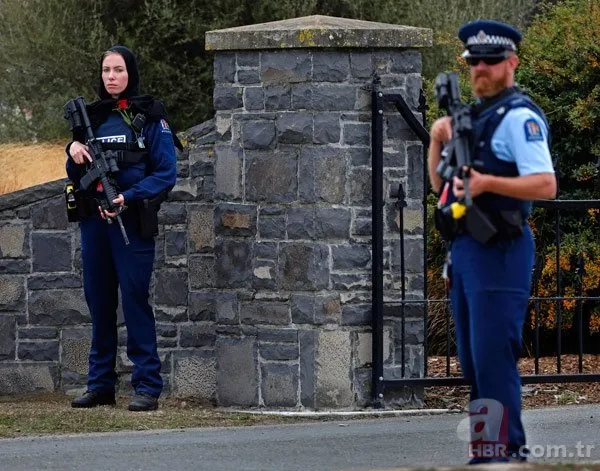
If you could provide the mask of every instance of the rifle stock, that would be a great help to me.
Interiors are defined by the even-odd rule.
[[[85,102],[82,97],[77,97],[76,99],[68,101],[64,107],[65,117],[69,121],[72,131],[83,131],[85,136],[85,142],[92,160],[86,174],[81,178],[80,186],[84,191],[94,183],[99,181],[102,187],[104,197],[101,202],[100,207],[104,210],[116,213],[114,217],[118,222],[125,244],[129,246],[129,241],[120,213],[127,208],[112,202],[118,197],[118,192],[111,178],[118,170],[114,153],[110,151],[102,151],[101,144],[94,135],[89,117],[87,113]],[[108,223],[112,223],[112,218],[107,218]]]

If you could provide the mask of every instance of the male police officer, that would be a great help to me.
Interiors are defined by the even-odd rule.
[[[468,23],[459,29],[459,38],[466,44],[463,56],[470,67],[472,88],[478,100],[471,113],[473,126],[472,158],[481,162],[483,166],[469,171],[469,188],[474,204],[488,216],[499,231],[489,242],[477,241],[466,228],[454,235],[451,242],[451,296],[459,356],[463,373],[471,386],[471,414],[491,414],[491,404],[499,404],[502,417],[500,421],[485,417],[479,422],[492,429],[486,440],[502,444],[492,454],[471,447],[471,463],[525,459],[525,435],[521,420],[520,380],[517,365],[521,343],[521,335],[528,302],[534,254],[534,242],[527,220],[531,207],[531,200],[555,198],[556,182],[549,150],[549,128],[542,111],[514,85],[514,73],[519,63],[516,51],[521,38],[520,32],[508,25],[494,21],[482,20]],[[465,192],[464,180],[455,176],[452,182],[444,182],[436,173],[443,145],[452,139],[451,117],[443,117],[432,124],[428,163],[431,185],[436,192],[443,191],[443,185],[448,185],[457,200],[464,198]],[[471,441],[485,442],[476,427],[471,427]]]

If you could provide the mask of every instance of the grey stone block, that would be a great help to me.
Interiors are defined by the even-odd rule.
[[[371,263],[371,247],[366,245],[358,245],[353,244],[349,245],[335,245],[331,247],[333,264],[332,267],[335,270],[365,270],[370,269]]]
[[[345,145],[352,146],[360,146],[369,147],[371,144],[370,124],[362,123],[346,123],[343,127],[343,133],[344,137],[343,141]]]
[[[372,232],[372,223],[371,219],[355,219],[352,229],[352,236],[359,236],[364,237],[371,236]]]
[[[58,329],[55,327],[41,327],[19,326],[18,331],[19,339],[56,339],[58,336]],[[0,332],[4,330],[3,327]]]
[[[187,304],[188,282],[188,271],[158,270],[155,273],[156,282],[155,291],[155,304],[171,306],[181,306]]]
[[[243,100],[244,104],[244,108],[248,111],[261,110],[265,109],[265,95],[263,87],[246,87],[244,90]]]
[[[393,73],[405,74],[410,73],[420,73],[422,70],[422,64],[421,53],[414,51],[404,51],[400,52],[392,52],[390,57],[391,61],[391,67],[390,71]]]
[[[367,148],[348,148],[346,150],[351,166],[355,167],[366,166],[371,167],[371,150]]]
[[[249,325],[265,324],[270,325],[289,325],[291,321],[290,310],[289,305],[283,303],[273,302],[265,302],[255,301],[252,303],[243,303],[240,312],[241,323]]]
[[[346,239],[349,237],[351,222],[351,212],[349,209],[327,208],[316,208],[315,221],[316,236],[318,240],[329,239]]]
[[[238,308],[237,297],[234,293],[210,292],[191,292],[189,298],[189,318],[193,321],[215,321],[220,324],[226,324],[237,323],[238,317]]]
[[[0,257],[5,258],[23,258],[28,256],[28,246],[29,232],[26,225],[8,223],[3,222],[0,226]]]
[[[272,152],[246,152],[247,165],[246,172],[246,199],[253,201],[264,201],[278,203],[288,203],[296,200],[297,182],[297,150],[293,149],[287,150],[279,149]],[[270,176],[265,179],[265,175]]]
[[[339,143],[341,134],[340,115],[339,113],[331,112],[332,113],[324,112],[314,113],[314,143],[318,144]]]
[[[162,322],[175,322],[173,323],[185,322],[188,320],[187,307],[170,307],[162,306],[162,307],[154,309],[155,317],[157,321]]]
[[[187,219],[187,209],[186,205],[182,203],[178,203],[166,202],[161,205],[161,209],[158,214],[159,214],[159,224],[182,224],[186,223]]]
[[[338,204],[344,201],[346,180],[346,171],[347,167],[343,152],[336,148],[312,147],[306,147],[301,150],[299,169],[300,186],[299,191],[300,198],[304,201],[309,202],[317,202],[321,201],[329,203]]]
[[[190,253],[194,253],[206,251],[212,249],[215,243],[214,228],[214,209],[212,206],[198,205],[190,205],[187,210],[188,214],[188,227],[189,249]]]
[[[319,86],[312,87],[311,102],[311,109],[327,111],[348,110],[354,110],[356,101],[356,87],[351,85],[333,84],[327,84]]]
[[[32,240],[33,264],[33,270],[39,272],[66,271],[71,271],[71,239],[69,234],[32,233]]]
[[[331,273],[331,285],[334,290],[344,291],[371,290],[371,276],[363,273],[353,274],[341,274]]]
[[[372,54],[368,52],[360,52],[356,53],[350,53],[350,67],[351,73],[353,77],[362,79],[371,77],[372,73],[373,66],[372,61]]]
[[[68,227],[68,223],[64,197],[56,197],[32,206],[31,211],[31,220],[33,229],[51,229],[66,230]]]
[[[196,348],[205,347],[210,347],[214,346],[216,338],[215,329],[213,325],[203,324],[196,325],[186,325],[181,327],[179,345],[182,347],[192,347]]]
[[[349,178],[350,184],[350,192],[349,196],[351,204],[367,206],[371,204],[372,187],[372,173],[370,169],[357,168],[351,170]]]
[[[57,369],[54,365],[40,364],[36,365],[32,364],[24,365],[10,362],[12,363],[0,363],[0,395],[9,395],[46,392],[54,392],[57,382]]]
[[[23,260],[7,259],[1,260],[0,258],[0,274],[25,274],[31,272],[31,260]]]
[[[215,286],[221,288],[238,288],[250,287],[252,267],[251,248],[251,242],[239,241],[222,240],[217,243],[215,249]]]
[[[341,320],[342,325],[350,325],[354,326],[363,325],[371,325],[372,307],[370,304],[361,304],[359,305],[346,305],[342,307],[342,311]]]
[[[16,321],[15,316],[8,316],[2,315],[0,318],[0,360],[9,360],[15,358],[16,338]]]
[[[347,53],[333,52],[320,52],[313,55],[313,81],[318,82],[340,82],[344,81],[348,78],[350,67],[349,56]]]
[[[298,359],[299,353],[297,344],[291,344],[287,343],[285,344],[262,344],[259,348],[260,355],[264,360],[271,361],[281,361],[294,360]]]
[[[224,53],[220,52],[215,55],[213,63],[213,77],[215,83],[233,83],[235,79],[236,67],[236,57],[235,53]]]
[[[252,237],[256,235],[257,229],[257,207],[254,205],[220,204],[215,207],[215,233],[217,236],[232,237]]]
[[[2,275],[0,278],[0,310],[4,311],[17,310],[23,308],[25,304],[26,293],[25,286],[25,279],[23,276],[9,275]]]
[[[289,110],[291,107],[291,90],[289,86],[268,86],[264,88],[264,106],[265,110]]]
[[[297,405],[298,383],[299,378],[297,365],[281,364],[261,364],[262,382],[262,388],[261,388],[264,405],[268,407],[292,407]]]
[[[340,299],[338,295],[334,294],[327,296],[293,295],[291,301],[292,322],[295,324],[325,324],[329,323],[338,324],[340,319],[341,311]]]
[[[307,84],[294,84],[291,88],[291,109],[296,110],[305,109],[312,109],[312,89],[311,85]]]
[[[298,82],[305,82],[310,80],[312,71],[311,56],[310,51],[294,50],[288,51],[261,52],[261,62],[260,66],[261,76],[261,81],[267,83],[284,84]]]
[[[287,219],[286,230],[289,239],[315,239],[315,208],[290,208],[287,213]]]
[[[215,257],[211,255],[209,256],[190,256],[188,259],[189,283],[190,289],[198,289],[209,288],[215,286]]]
[[[215,195],[220,198],[225,199],[239,199],[242,195],[242,185],[241,187],[242,176],[243,154],[241,148],[237,146],[233,147],[229,146],[216,146],[214,150],[216,159],[215,168],[216,173],[215,178]]]
[[[316,372],[316,407],[324,407],[339,408],[352,406],[353,401],[352,386],[350,380],[351,358],[352,353],[349,333],[342,331],[321,331],[318,335],[318,350]]]
[[[241,51],[237,51],[237,67],[259,67],[260,63],[260,57],[259,52]]]
[[[35,325],[76,325],[89,323],[90,321],[88,310],[82,290],[76,289],[61,289],[63,290],[34,291],[30,292],[28,301],[29,311],[29,323]]]
[[[309,113],[301,112],[299,113],[285,113],[280,115],[277,119],[276,123],[279,143],[296,144],[310,143],[313,139],[313,116]]]
[[[408,174],[410,178],[408,182],[407,195],[408,198],[417,199],[422,199],[423,197],[425,181],[424,179],[423,156],[423,146],[419,144],[417,145],[411,145],[407,146],[407,158]]]
[[[48,341],[38,341],[36,342],[20,341],[18,347],[18,357],[20,360],[43,361],[59,361],[59,341]]]
[[[391,167],[402,168],[406,166],[406,154],[405,147],[402,142],[400,145],[394,146],[388,146],[384,147],[383,158],[383,163],[384,167]]]
[[[213,94],[213,106],[215,110],[231,110],[241,108],[243,107],[243,87],[235,87],[218,85],[214,87]]]
[[[248,121],[242,123],[241,127],[243,139],[243,147],[246,149],[270,149],[275,147],[276,143],[276,138],[275,123],[270,120]]]
[[[66,274],[35,274],[27,277],[27,286],[30,290],[53,289],[80,288],[82,287],[82,277],[78,275]]]
[[[220,338],[216,342],[217,362],[217,392],[218,404],[222,406],[258,406],[258,387],[257,350],[255,340],[251,338],[236,339]]]
[[[404,259],[406,273],[423,273],[423,239],[404,239]],[[401,253],[400,240],[394,240],[392,243],[392,263],[393,267],[400,267],[401,261]]]
[[[260,215],[259,218],[259,225],[260,237],[263,239],[281,239],[285,238],[285,233],[286,221],[284,216],[273,216],[275,217],[264,216]]]
[[[280,266],[283,288],[291,290],[307,290],[309,291],[323,289],[327,287],[329,279],[329,271],[328,267],[329,253],[327,246],[316,244],[289,243],[282,246],[280,256]]]
[[[216,357],[213,351],[201,351],[192,352],[178,352],[174,354],[173,389],[173,395],[176,397],[190,397],[202,401],[212,402],[216,401],[217,381]]]
[[[158,336],[166,337],[168,338],[172,338],[177,336],[177,326],[172,324],[158,323],[156,325],[156,331]]]
[[[278,244],[274,242],[256,242],[253,246],[253,255],[255,259],[276,261],[278,257]]]
[[[187,254],[187,233],[178,231],[170,231],[165,234],[165,247],[166,255],[170,257],[182,256]]]
[[[299,332],[297,329],[283,328],[261,327],[257,327],[256,335],[258,342],[267,342],[290,343],[298,343],[298,338]]]
[[[299,332],[300,362],[300,388],[301,404],[306,407],[314,408],[316,401],[316,379],[315,375],[316,359],[318,344],[318,336],[317,331],[313,330]]]

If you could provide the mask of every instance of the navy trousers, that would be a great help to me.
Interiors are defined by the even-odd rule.
[[[123,213],[123,219],[131,245],[126,246],[117,223],[109,224],[97,215],[87,218],[81,222],[81,243],[85,297],[90,311],[92,323],[92,341],[89,359],[88,390],[113,392],[116,384],[117,322],[118,288],[121,290],[122,308],[127,329],[127,355],[134,365],[131,384],[137,393],[145,393],[157,397],[161,394],[163,383],[160,374],[161,365],[157,350],[155,320],[149,301],[149,289],[153,267],[155,246],[154,240],[141,238],[138,229],[130,218],[132,214]]]
[[[452,274],[451,301],[455,323],[458,352],[463,374],[471,386],[471,401],[478,399],[492,399],[501,403],[508,418],[508,452],[516,452],[527,443],[521,419],[521,383],[517,366],[522,342],[522,330],[527,310],[534,259],[534,240],[527,224],[523,235],[512,240],[483,245],[468,235],[460,235],[451,246]]]

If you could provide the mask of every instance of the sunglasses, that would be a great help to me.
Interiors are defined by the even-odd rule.
[[[481,60],[487,65],[494,65],[498,64],[506,59],[506,57],[500,56],[494,57],[466,57],[465,60],[469,66],[474,66],[478,65]]]

